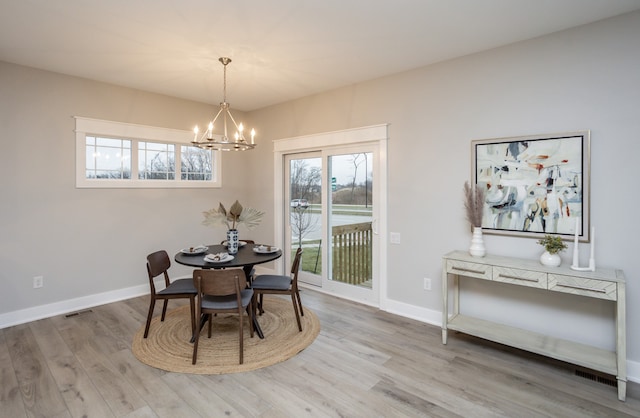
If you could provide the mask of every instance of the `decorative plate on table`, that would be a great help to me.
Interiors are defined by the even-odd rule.
[[[180,250],[181,253],[187,255],[197,255],[205,253],[208,249],[208,247],[206,246],[201,245],[199,246],[192,247],[186,248],[184,248]]]
[[[276,246],[260,245],[256,245],[258,246],[254,246],[253,250],[255,253],[264,254],[268,254],[273,253],[279,251],[279,248],[275,247]]]
[[[242,247],[246,245],[248,243],[244,241],[239,241],[239,247]],[[222,245],[226,247],[227,245],[228,247],[228,241],[224,240],[226,241],[223,241]]]
[[[217,254],[208,254],[204,257],[204,261],[211,263],[224,263],[230,261],[234,259],[234,256],[230,255],[227,253],[219,253]]]

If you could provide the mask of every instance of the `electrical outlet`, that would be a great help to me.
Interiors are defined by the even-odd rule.
[[[429,278],[424,278],[424,290],[426,290],[430,291],[431,289],[431,279]]]
[[[401,236],[400,233],[395,232],[391,232],[390,235],[390,243],[395,244],[400,244],[401,240]]]
[[[35,276],[33,279],[33,288],[42,288],[43,286],[43,276]]]

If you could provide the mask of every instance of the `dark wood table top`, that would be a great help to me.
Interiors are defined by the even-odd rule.
[[[261,244],[247,244],[239,248],[238,252],[233,255],[235,259],[222,263],[212,263],[204,260],[205,254],[214,254],[228,251],[226,246],[218,244],[210,244],[207,252],[202,254],[194,255],[186,254],[179,252],[175,255],[174,259],[177,263],[189,266],[206,269],[215,268],[224,268],[247,267],[275,260],[282,256],[282,250],[280,249],[272,253],[257,253],[252,250]]]

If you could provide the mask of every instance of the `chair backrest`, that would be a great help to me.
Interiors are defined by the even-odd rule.
[[[293,260],[291,269],[292,279],[293,282],[297,282],[297,278],[300,267],[301,261],[301,257],[303,252],[302,248],[299,247],[297,250]]]
[[[148,255],[147,258],[147,269],[150,282],[151,289],[155,294],[155,289],[154,278],[160,275],[160,274],[164,274],[165,284],[168,287],[170,283],[169,279],[168,270],[171,264],[169,257],[166,251],[160,250]]]
[[[193,276],[194,284],[200,295],[205,294],[203,295],[223,296],[235,294],[240,295],[241,290],[246,289],[246,281],[243,269],[202,269],[193,271]]]

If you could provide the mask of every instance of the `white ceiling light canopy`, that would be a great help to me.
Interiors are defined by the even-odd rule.
[[[227,57],[222,57],[218,60],[223,64],[224,69],[223,101],[220,105],[219,111],[208,125],[208,129],[199,137],[199,130],[197,126],[194,129],[194,138],[192,142],[193,145],[201,148],[225,151],[243,151],[255,148],[255,130],[251,129],[250,142],[245,139],[244,132],[244,127],[242,123],[237,124],[231,113],[229,104],[226,100],[226,72],[227,66],[232,60]],[[214,135],[213,131],[215,123],[222,114],[223,132],[222,136],[218,135]],[[232,140],[228,137],[228,119],[232,122],[236,129],[236,131]]]

